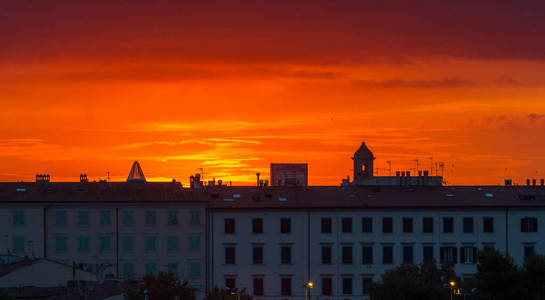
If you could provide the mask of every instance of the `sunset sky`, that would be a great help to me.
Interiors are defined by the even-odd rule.
[[[53,181],[79,181],[79,173],[87,173],[91,180],[105,179],[108,170],[113,181],[125,181],[133,161],[138,159],[148,180],[189,182],[189,176],[204,167],[205,179],[221,179],[237,185],[254,184],[256,171],[268,178],[269,162],[308,162],[310,185],[337,185],[352,172],[351,156],[363,140],[375,154],[379,175],[387,175],[387,161],[391,160],[393,171],[414,169],[419,158],[421,168],[430,169],[430,157],[445,164],[444,175],[449,184],[498,184],[508,177],[521,184],[528,178],[545,178],[545,1],[325,1],[69,1],[1,1],[0,6],[0,181],[32,181],[36,173],[50,173]]]

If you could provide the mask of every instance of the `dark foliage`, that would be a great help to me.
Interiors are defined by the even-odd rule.
[[[138,291],[128,290],[124,293],[128,300],[143,300],[146,292],[150,300],[167,300],[174,299],[178,296],[178,300],[195,300],[196,298],[194,289],[190,287],[187,280],[181,281],[175,277],[173,273],[169,272],[167,273],[163,272],[159,272],[157,276],[151,275],[145,275],[143,285]]]

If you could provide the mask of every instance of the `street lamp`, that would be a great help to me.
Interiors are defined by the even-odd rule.
[[[450,294],[450,299],[452,300],[453,298],[453,289],[455,288],[456,284],[456,282],[452,280],[449,282]]]
[[[311,281],[309,281],[304,284],[305,290],[305,300],[309,300],[310,298],[310,288],[311,290],[314,286],[314,283]]]

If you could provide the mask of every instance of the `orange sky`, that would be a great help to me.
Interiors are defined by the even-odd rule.
[[[449,184],[498,184],[508,177],[521,184],[527,178],[545,178],[545,8],[543,2],[490,1],[478,4],[442,3],[435,1],[381,4],[362,1],[297,1],[211,2],[206,6],[188,2],[154,1],[114,2],[14,1],[0,11],[0,181],[31,181],[36,173],[50,173],[53,181],[76,181],[84,171],[93,180],[104,179],[108,170],[112,180],[125,180],[133,160],[139,160],[148,180],[177,180],[187,184],[189,176],[202,166],[207,175],[238,185],[253,184],[256,171],[267,175],[270,162],[308,162],[310,185],[336,185],[351,172],[351,155],[364,140],[375,154],[379,175],[387,175],[387,161],[391,160],[393,171],[414,168],[416,158],[422,167],[430,169],[430,157],[445,164],[444,176]]]

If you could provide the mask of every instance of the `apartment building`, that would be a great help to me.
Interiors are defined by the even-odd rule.
[[[476,252],[487,246],[494,247],[504,253],[509,253],[519,265],[532,252],[545,253],[545,243],[539,238],[539,229],[545,226],[545,200],[545,188],[538,186],[510,187],[378,186],[347,186],[343,187],[256,187],[210,188],[206,191],[209,198],[208,218],[209,236],[209,255],[208,288],[216,286],[245,289],[257,299],[304,299],[307,293],[314,299],[365,299],[368,295],[370,282],[380,280],[385,271],[404,263],[418,264],[433,259],[439,263],[453,262],[456,273],[462,277],[471,277],[476,271]],[[306,289],[307,282],[314,282],[314,289]]]
[[[171,271],[181,278],[188,278],[194,287],[202,290],[205,285],[205,229],[206,201],[201,194],[182,189],[179,183],[148,183],[143,182],[90,183],[0,183],[0,248],[2,252],[34,257],[41,257],[67,264],[75,264],[85,270],[97,273],[100,278],[109,274],[121,278],[140,278],[147,274],[155,274],[159,271]]]

